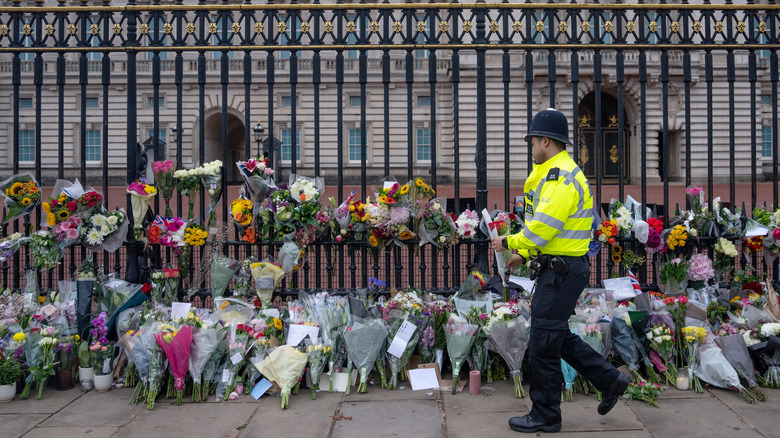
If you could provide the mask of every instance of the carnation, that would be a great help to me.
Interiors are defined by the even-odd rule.
[[[702,281],[706,282],[714,277],[714,270],[712,264],[712,262],[709,257],[703,254],[698,254],[691,257],[689,264],[688,273],[692,281]]]
[[[649,229],[648,239],[646,243],[646,250],[647,254],[651,254],[659,252],[663,249],[664,243],[663,245],[663,240],[660,234],[653,229]]]

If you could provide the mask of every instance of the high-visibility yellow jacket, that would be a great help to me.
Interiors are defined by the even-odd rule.
[[[541,253],[551,255],[580,256],[587,253],[592,234],[593,216],[593,198],[587,179],[575,162],[571,159],[566,151],[562,151],[542,164],[535,165],[524,186],[525,210],[525,225],[521,232],[507,237],[507,245],[509,249],[517,249],[519,254],[527,260],[530,254]]]

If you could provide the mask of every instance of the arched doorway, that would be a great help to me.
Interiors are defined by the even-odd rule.
[[[225,146],[227,149],[227,162],[222,163],[227,173],[227,184],[240,183],[241,179],[235,164],[236,162],[245,160],[245,134],[244,125],[241,118],[237,115],[229,111],[227,114],[227,143]],[[218,108],[205,117],[204,129],[205,133],[204,156],[206,162],[210,162],[214,160],[222,160],[223,156],[222,133],[222,110]]]
[[[619,169],[623,169],[622,176],[624,184],[630,182],[629,132],[629,120],[625,109],[623,109],[624,125],[622,133],[618,126],[618,111],[617,98],[607,93],[601,93],[601,138],[596,139],[596,116],[595,93],[591,92],[582,99],[578,106],[578,156],[574,158],[587,177],[595,177],[597,171],[601,174],[602,182],[608,184],[617,184],[621,177]],[[600,154],[601,169],[596,169],[596,154]],[[622,134],[622,150],[618,139]]]

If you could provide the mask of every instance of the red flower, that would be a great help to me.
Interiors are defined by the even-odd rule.
[[[674,304],[675,300],[674,297],[669,297],[665,299],[664,298],[663,303],[667,305],[671,305]]]
[[[75,201],[69,201],[67,205],[68,210],[73,211],[75,211],[77,207],[77,205]]]
[[[760,283],[759,283],[755,281],[751,281],[751,282],[746,283],[742,286],[743,290],[748,290],[754,293],[761,295],[763,294],[763,288]]]
[[[152,286],[148,283],[144,283],[144,284],[141,289],[142,292],[148,295],[152,288]]]
[[[57,199],[52,199],[51,201],[51,205],[52,207],[58,205],[58,203]]]
[[[677,298],[678,303],[683,304],[687,304],[688,302],[688,300],[686,296],[681,296]]]

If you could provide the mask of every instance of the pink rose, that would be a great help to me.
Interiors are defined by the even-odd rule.
[[[775,228],[773,231],[773,238],[776,239],[780,239],[780,228]]]

